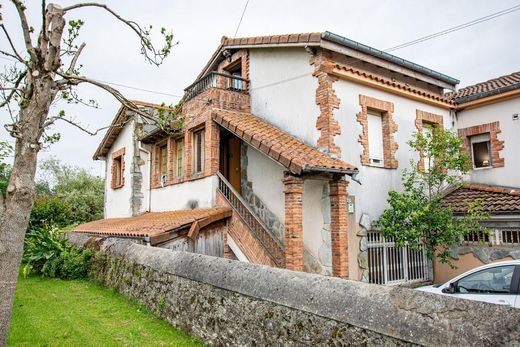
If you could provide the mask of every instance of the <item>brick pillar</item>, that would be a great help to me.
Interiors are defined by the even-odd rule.
[[[329,183],[330,189],[330,205],[331,239],[332,265],[332,274],[333,276],[347,279],[349,275],[348,270],[348,220],[347,197],[347,190],[348,182],[344,180],[334,180]]]
[[[284,239],[286,259],[286,268],[292,270],[303,271],[303,220],[302,216],[303,208],[303,181],[302,177],[288,176],[282,180],[285,186],[285,235]]]

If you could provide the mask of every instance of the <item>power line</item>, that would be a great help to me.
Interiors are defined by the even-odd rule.
[[[94,81],[107,84],[109,85],[116,86],[129,89],[147,92],[149,93],[168,96],[178,98],[182,98],[182,96],[180,95],[173,94],[157,91],[141,88],[127,85],[119,83],[100,80],[98,79],[94,79]],[[12,59],[4,57],[0,57],[0,59],[2,59],[14,62],[19,62],[14,59]]]
[[[520,10],[520,3],[510,8],[491,14],[485,16],[444,30],[410,41],[387,49],[386,48],[385,52],[390,52],[414,45],[428,40],[454,32],[464,29],[468,27],[500,17],[507,14],[515,12]]]
[[[234,37],[235,38],[239,30],[241,24],[249,2],[249,0],[247,0],[245,5],[241,16],[235,32]]]

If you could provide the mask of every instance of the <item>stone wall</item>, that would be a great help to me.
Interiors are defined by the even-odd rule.
[[[375,345],[396,346],[417,344],[422,345],[477,345],[481,346],[518,345],[520,341],[520,310],[484,303],[461,300],[404,288],[380,286],[224,259],[139,245],[126,241],[110,239],[88,239],[87,235],[73,234],[68,239],[81,246],[87,245],[97,250],[91,272],[92,277],[99,282],[141,302],[162,318],[211,345],[242,346],[326,346]]]

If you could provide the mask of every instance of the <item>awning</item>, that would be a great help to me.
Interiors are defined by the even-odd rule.
[[[199,230],[213,223],[227,218],[231,216],[231,208],[204,208],[163,212],[157,212],[145,213],[139,216],[122,218],[112,218],[94,221],[77,226],[72,232],[118,237],[124,237],[146,239],[153,245],[167,241],[176,235],[174,233],[181,230],[189,229],[188,237],[193,238],[197,236]]]
[[[293,173],[298,175],[304,172],[314,172],[318,171],[353,175],[358,172],[355,166],[339,159],[334,158],[306,144],[300,140],[277,128],[269,124],[263,120],[251,114],[218,109],[213,111],[213,120],[218,124],[232,133],[242,140],[279,163]]]

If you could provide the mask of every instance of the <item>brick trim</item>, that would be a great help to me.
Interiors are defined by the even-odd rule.
[[[368,113],[369,109],[380,112],[382,116],[383,140],[383,144],[384,168],[391,169],[397,169],[398,165],[398,162],[396,158],[396,152],[399,147],[393,136],[397,132],[398,127],[393,118],[394,107],[393,103],[359,94],[359,103],[361,107],[361,111],[357,115],[357,120],[362,127],[362,131],[359,137],[358,142],[362,145],[363,150],[360,156],[361,164],[365,166],[370,166],[369,155],[368,126]]]
[[[329,183],[330,189],[329,198],[330,196],[330,217],[332,264],[332,275],[338,277],[347,279],[349,277],[348,262],[348,221],[347,192],[348,182],[344,180],[334,180]]]
[[[505,165],[505,160],[500,155],[500,151],[502,151],[504,147],[504,141],[498,139],[498,134],[501,133],[499,121],[490,123],[483,124],[465,128],[459,129],[458,132],[459,137],[464,138],[464,147],[469,155],[473,162],[470,139],[471,135],[472,136],[489,133],[490,135],[491,154],[492,166],[493,168],[504,167]]]
[[[416,109],[416,119],[415,124],[418,132],[422,132],[423,128],[424,128],[424,124],[430,124],[428,125],[438,126],[439,128],[444,129],[444,119],[442,115],[439,115],[422,110]],[[424,171],[424,158],[421,152],[420,157],[418,164],[417,163],[419,171]]]
[[[320,113],[316,121],[316,127],[320,132],[320,136],[317,141],[317,147],[324,152],[337,157],[341,157],[341,148],[335,144],[334,137],[341,134],[341,129],[339,123],[334,117],[334,110],[339,108],[340,100],[337,96],[333,87],[334,84],[339,78],[328,73],[332,70],[333,62],[323,57],[321,52],[312,56],[310,62],[315,68],[313,76],[318,79],[318,86],[316,90],[316,103],[319,107]]]
[[[300,177],[292,176],[288,176],[282,180],[285,187],[284,193],[285,197],[285,233],[284,237],[286,261],[286,268],[291,270],[304,271],[303,252],[304,245],[303,240],[303,179]]]
[[[125,162],[124,158],[126,150],[126,149],[127,148],[123,147],[122,148],[118,150],[113,152],[111,156],[112,163],[111,164],[111,188],[114,189],[118,189],[124,186],[125,180],[124,174],[125,170]],[[121,163],[120,168],[120,182],[118,185],[116,181],[117,173],[116,160],[120,158]]]

